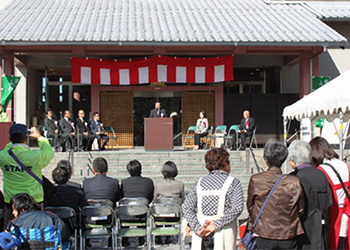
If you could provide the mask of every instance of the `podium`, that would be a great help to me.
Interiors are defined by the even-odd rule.
[[[0,150],[3,150],[6,145],[10,142],[9,137],[9,129],[13,123],[11,122],[0,122]]]
[[[173,118],[144,118],[144,142],[145,150],[173,150]]]

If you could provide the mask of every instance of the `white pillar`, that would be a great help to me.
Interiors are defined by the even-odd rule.
[[[14,92],[14,120],[16,123],[20,123],[28,125],[27,122],[27,71],[26,66],[16,66],[15,69],[15,76],[17,76],[21,77],[19,82]]]

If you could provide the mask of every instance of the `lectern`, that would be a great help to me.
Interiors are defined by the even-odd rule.
[[[173,150],[173,118],[145,118],[144,123],[144,140],[145,150]]]
[[[6,145],[10,142],[9,137],[9,129],[13,123],[11,122],[0,122],[0,150],[3,150]]]

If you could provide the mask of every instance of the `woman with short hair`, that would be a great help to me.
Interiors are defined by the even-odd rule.
[[[349,218],[350,212],[350,203],[347,197],[339,179],[336,173],[337,171],[349,193],[349,174],[350,174],[348,165],[344,162],[340,160],[338,155],[324,138],[320,137],[316,137],[310,141],[311,151],[311,162],[313,166],[317,167],[326,175],[332,191],[332,206],[328,207],[329,217],[329,249],[349,249],[350,245],[350,228],[349,224],[350,222]]]
[[[231,250],[236,249],[236,240],[237,230],[236,219],[242,213],[243,207],[243,194],[240,182],[237,178],[229,177],[230,169],[229,153],[223,148],[213,148],[206,153],[205,158],[206,168],[210,171],[208,175],[198,180],[187,195],[183,205],[183,209],[184,215],[187,220],[190,227],[193,232],[192,237],[192,249],[202,249],[202,237],[214,234],[214,250]]]
[[[175,163],[171,161],[168,161],[163,164],[162,171],[161,171],[164,178],[164,179],[155,183],[154,199],[158,197],[179,197],[183,202],[184,196],[184,186],[183,182],[176,180],[175,179],[178,173],[177,167]]]

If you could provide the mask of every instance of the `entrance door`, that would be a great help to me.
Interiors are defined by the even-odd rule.
[[[181,92],[134,92],[134,146],[144,146],[144,118],[149,116],[150,110],[154,108],[157,101],[161,102],[162,108],[164,108],[167,112],[168,117],[172,117],[174,124],[174,137],[176,138],[174,141],[174,145],[181,145],[181,136],[175,137],[182,132],[182,106],[181,104],[182,100],[181,96]]]

